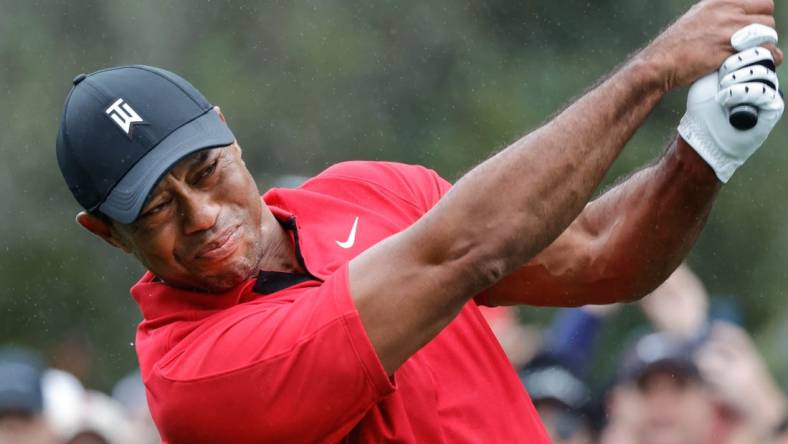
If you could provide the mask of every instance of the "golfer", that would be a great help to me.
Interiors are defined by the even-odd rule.
[[[474,168],[452,186],[428,168],[397,163],[356,161],[335,164],[295,189],[271,189],[261,197],[223,115],[187,81],[169,71],[147,66],[114,67],[74,78],[57,138],[57,160],[66,182],[83,209],[76,218],[81,226],[137,259],[149,270],[130,291],[144,315],[137,332],[136,348],[152,414],[164,441],[171,443],[309,443],[313,442],[492,443],[548,443],[548,438],[524,389],[481,315],[477,305],[517,304],[567,306],[635,300],[660,284],[683,259],[699,233],[721,184],[761,145],[783,112],[774,65],[783,58],[776,46],[772,0],[706,0],[699,3],[610,76],[547,123]],[[589,198],[622,148],[666,92],[693,83],[679,133],[659,159],[589,204]],[[752,129],[736,129],[729,122],[737,109],[750,112]]]

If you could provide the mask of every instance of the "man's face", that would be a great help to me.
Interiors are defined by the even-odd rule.
[[[697,379],[665,369],[653,369],[641,377],[637,385],[636,396],[642,416],[636,431],[637,442],[659,444],[688,444],[705,442],[713,426],[714,406],[704,385]]]
[[[60,442],[48,424],[45,418],[41,415],[17,414],[10,414],[6,412],[0,412],[0,443],[31,444],[55,444]]]
[[[172,286],[215,292],[227,290],[247,279],[256,272],[266,247],[265,241],[274,238],[266,235],[268,231],[278,228],[278,224],[269,211],[263,208],[257,187],[242,159],[240,147],[235,143],[229,146],[200,151],[181,160],[161,179],[148,198],[137,220],[129,225],[113,222],[110,228],[120,247],[133,254],[153,273]]]

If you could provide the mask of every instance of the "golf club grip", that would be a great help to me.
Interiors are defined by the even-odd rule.
[[[748,130],[756,126],[758,121],[758,109],[752,105],[742,104],[732,108],[729,113],[729,123],[735,128],[739,130]],[[773,71],[776,68],[773,62],[765,60],[743,67],[744,68],[756,65],[761,65]],[[774,89],[775,86],[770,83],[772,82],[764,82]]]
[[[738,105],[730,110],[729,119],[730,124],[735,128],[739,130],[748,130],[757,125],[758,119],[758,109],[749,105]]]

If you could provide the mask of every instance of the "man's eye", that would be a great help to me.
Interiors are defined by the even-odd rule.
[[[170,201],[166,201],[161,203],[145,212],[143,216],[145,217],[154,215],[160,212],[165,209],[166,205],[168,205]]]
[[[209,176],[214,172],[216,168],[218,163],[218,158],[207,167],[201,171],[198,177],[197,181],[199,181],[204,178]]]

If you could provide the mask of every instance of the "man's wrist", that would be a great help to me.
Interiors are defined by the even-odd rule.
[[[720,187],[722,183],[719,179],[715,171],[705,158],[703,158],[698,151],[691,146],[680,134],[676,139],[674,146],[672,149],[675,154],[673,157],[676,159],[677,167],[681,169],[683,177],[690,179],[700,185],[707,185],[715,187]]]
[[[664,95],[676,86],[674,71],[670,69],[670,63],[663,58],[665,57],[655,49],[650,47],[646,47],[634,56],[628,63],[632,69],[642,80],[646,84],[648,89],[657,91]]]
[[[693,149],[707,164],[714,172],[717,177],[722,183],[726,183],[741,164],[737,164],[734,160],[727,157],[715,144],[708,133],[700,122],[688,113],[683,116],[678,127],[679,139]]]

